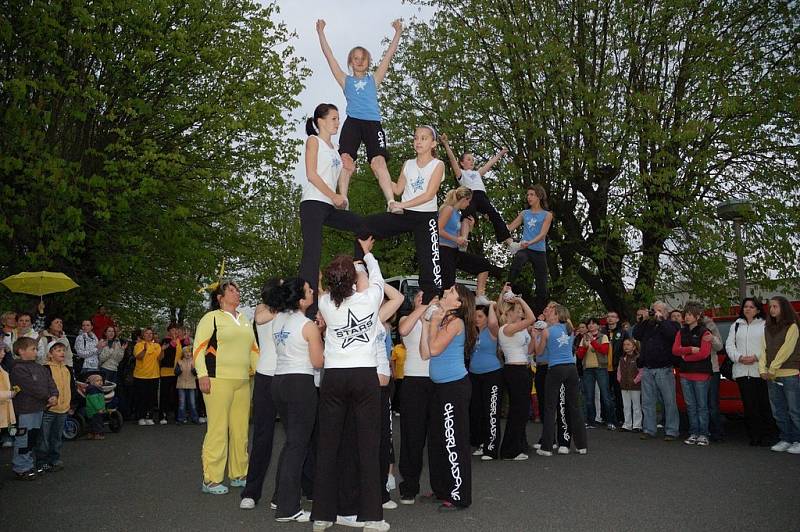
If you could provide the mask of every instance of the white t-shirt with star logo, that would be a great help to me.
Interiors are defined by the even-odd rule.
[[[401,201],[406,202],[411,200],[422,194],[427,190],[428,184],[435,169],[443,162],[435,158],[422,168],[418,167],[415,159],[407,160],[403,168],[403,174],[406,178],[406,182]],[[436,194],[432,199],[420,205],[406,209],[419,212],[436,212],[438,209]]]
[[[486,190],[481,174],[476,170],[463,170],[462,168],[460,177],[458,179],[459,184],[468,188],[473,191],[481,191],[485,192]]]
[[[330,147],[323,139],[316,137],[318,141],[317,164],[317,173],[333,192],[337,192],[338,181],[342,168],[342,161],[335,144]],[[320,191],[316,186],[307,179],[303,182],[303,187],[301,201],[314,200],[332,205],[333,201]]]
[[[384,281],[377,261],[370,252],[363,258],[369,273],[369,286],[364,292],[355,292],[336,307],[329,294],[322,295],[319,300],[319,309],[326,323],[324,359],[324,368],[338,368],[377,367],[376,341],[379,331],[384,329],[379,317],[379,309],[383,299]]]
[[[280,312],[272,321],[273,331],[273,338],[277,355],[275,375],[296,374],[314,375],[314,369],[309,356],[308,342],[304,339],[302,329],[310,320],[300,311]]]

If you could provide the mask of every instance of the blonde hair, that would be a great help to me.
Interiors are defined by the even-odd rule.
[[[497,308],[498,321],[501,327],[502,326],[508,323],[507,318],[508,313],[514,310],[521,311],[522,307],[520,303],[516,302],[511,302],[501,301]]]
[[[473,194],[472,190],[463,186],[459,187],[451,190],[447,193],[440,210],[446,206],[454,207],[458,202],[468,198],[471,198]]]
[[[559,322],[565,324],[568,333],[572,335],[574,328],[571,321],[570,314],[569,310],[563,305],[556,303],[555,308]]]
[[[372,64],[371,57],[371,53],[365,48],[361,46],[357,46],[352,48],[348,54],[347,59],[347,65],[352,73],[352,63],[355,52],[360,51],[364,53],[367,57],[368,62],[367,69],[368,71]]]

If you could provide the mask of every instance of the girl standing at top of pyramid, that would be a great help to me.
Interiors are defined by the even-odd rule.
[[[370,75],[371,55],[364,47],[358,46],[351,49],[347,58],[347,65],[351,74],[345,73],[337,62],[324,34],[326,24],[324,20],[317,20],[316,27],[323,53],[336,80],[343,89],[347,104],[346,112],[347,117],[341,130],[339,141],[343,167],[339,182],[339,192],[345,199],[345,203],[336,207],[347,208],[347,194],[350,178],[355,168],[354,162],[361,144],[365,143],[368,160],[387,202],[387,210],[391,210],[391,204],[394,200],[390,174],[387,167],[388,154],[386,136],[381,124],[381,115],[378,103],[377,91],[385,76],[398,46],[402,31],[402,21],[398,19],[392,22],[395,34],[384,56],[374,73]],[[398,213],[403,211],[395,207],[392,211]]]

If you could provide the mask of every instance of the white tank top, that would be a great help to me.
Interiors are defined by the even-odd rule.
[[[460,185],[468,188],[474,191],[486,191],[481,174],[476,170],[465,170],[461,169],[461,176],[458,180]]]
[[[310,321],[300,310],[291,313],[281,312],[273,320],[273,335],[277,356],[275,375],[296,374],[314,375],[314,369],[311,363],[308,348],[308,344],[303,337],[302,328]]]
[[[333,192],[337,192],[337,185],[342,166],[342,161],[335,145],[331,147],[323,140],[315,135],[318,141],[317,164],[317,173]],[[333,205],[331,199],[324,195],[316,186],[306,179],[303,184],[303,191],[301,201],[313,200],[322,202]]]
[[[274,319],[269,322],[261,325],[256,325],[256,329],[259,342],[260,354],[256,370],[260,374],[270,376],[274,376],[277,362],[277,356],[273,334],[273,329]]]
[[[434,158],[423,168],[418,167],[415,159],[407,160],[403,168],[403,174],[406,178],[406,182],[401,201],[406,202],[411,200],[422,194],[427,190],[428,184],[434,171],[443,162],[438,159]],[[436,212],[438,208],[437,198],[435,194],[432,199],[420,205],[407,209],[412,211],[427,212]]]
[[[530,341],[530,336],[526,328],[516,333],[511,336],[507,336],[504,332],[506,325],[504,325],[499,329],[498,342],[504,355],[506,364],[525,364],[529,363],[528,350],[528,345]]]
[[[415,324],[410,333],[402,338],[404,344],[406,348],[406,358],[404,368],[404,376],[429,377],[429,360],[423,360],[420,355],[420,349],[419,349],[422,330],[422,323],[418,320]]]

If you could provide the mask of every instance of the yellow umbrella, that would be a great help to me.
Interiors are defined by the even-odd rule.
[[[69,277],[63,273],[55,272],[39,271],[41,272],[22,272],[18,274],[10,276],[0,282],[13,292],[42,296],[48,294],[68,291],[79,286]]]

